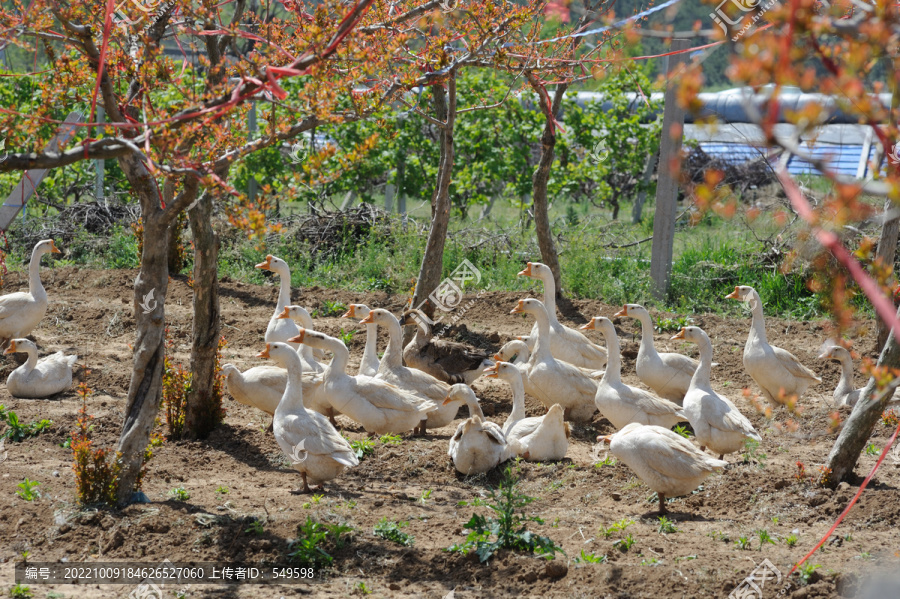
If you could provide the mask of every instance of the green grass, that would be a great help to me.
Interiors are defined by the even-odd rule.
[[[308,516],[305,522],[298,526],[298,538],[289,542],[288,555],[291,561],[301,566],[320,568],[330,566],[333,562],[333,556],[328,552],[341,548],[353,531],[351,527],[344,524],[330,524],[317,522]]]
[[[374,528],[374,534],[379,537],[403,546],[411,546],[414,541],[414,537],[400,530],[408,525],[408,521],[391,521],[386,518],[381,518]]]

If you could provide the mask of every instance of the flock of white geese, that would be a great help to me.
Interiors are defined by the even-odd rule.
[[[470,416],[458,425],[447,450],[456,470],[467,475],[485,472],[512,457],[536,461],[562,460],[569,449],[569,421],[588,424],[598,410],[618,431],[598,439],[609,443],[611,453],[631,468],[659,496],[660,512],[665,512],[665,498],[691,493],[706,476],[725,467],[724,455],[739,451],[749,439],[761,441],[759,434],[733,402],[713,389],[710,382],[713,350],[708,334],[696,326],[685,326],[674,338],[699,345],[699,361],[677,353],[660,353],[655,350],[650,312],[638,304],[627,304],[614,317],[633,317],[641,322],[642,336],[636,362],[636,375],[652,392],[622,382],[620,345],[612,321],[598,315],[580,329],[599,331],[606,349],[557,320],[554,278],[547,265],[529,262],[520,275],[544,281],[544,302],[531,298],[519,300],[510,313],[528,315],[536,321],[530,333],[505,345],[493,356],[456,342],[433,338],[428,319],[418,310],[407,310],[399,319],[387,310],[352,303],[344,316],[366,325],[366,345],[356,374],[348,374],[349,350],[343,341],[316,330],[310,312],[290,302],[290,271],[286,262],[270,254],[257,268],[271,271],[281,277],[277,305],[265,332],[266,349],[257,355],[275,362],[241,371],[232,364],[223,365],[228,391],[236,401],[260,409],[273,417],[272,431],[280,447],[302,477],[303,487],[295,492],[307,492],[359,463],[351,444],[337,431],[335,416],[344,414],[372,435],[396,434],[445,427],[456,419],[459,408],[465,403]],[[0,343],[8,353],[27,352],[27,361],[8,376],[7,388],[15,398],[47,398],[70,388],[75,357],[58,352],[40,359],[35,343],[25,338],[45,316],[49,300],[40,280],[40,257],[58,251],[52,239],[36,244],[29,267],[29,291],[0,296]],[[819,378],[788,351],[767,343],[761,299],[753,287],[739,286],[726,297],[748,303],[753,319],[743,354],[744,367],[768,401],[778,405],[790,397],[800,398]],[[487,420],[470,385],[481,375],[506,381],[512,392],[512,409],[502,426]],[[854,405],[860,390],[854,388],[852,358],[845,348],[830,344],[819,358],[840,360],[843,374],[833,396],[835,405]],[[539,400],[548,410],[543,416],[526,417],[525,394]],[[690,422],[696,444],[670,429],[681,422]],[[388,343],[380,360],[376,351],[378,328],[387,332]],[[415,338],[403,348],[402,327],[416,326]]]

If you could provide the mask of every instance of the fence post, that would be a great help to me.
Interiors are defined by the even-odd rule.
[[[686,59],[686,54],[676,54],[668,57],[667,82],[660,146],[658,177],[651,259],[651,276],[654,284],[653,293],[658,300],[663,300],[667,295],[669,287],[672,267],[675,224],[677,210],[678,172],[672,172],[671,163],[679,155],[682,144],[684,116],[684,110],[677,106],[677,81],[675,76]],[[686,50],[689,46],[689,39],[672,39],[671,51]]]

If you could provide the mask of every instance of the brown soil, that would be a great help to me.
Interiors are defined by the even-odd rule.
[[[70,450],[61,446],[75,426],[80,401],[73,391],[52,400],[18,400],[0,387],[0,401],[26,422],[49,417],[54,423],[51,431],[20,443],[7,443],[0,482],[0,593],[13,585],[13,564],[27,549],[29,561],[173,561],[284,562],[287,544],[306,517],[348,523],[357,531],[351,542],[335,553],[334,570],[318,585],[216,587],[196,584],[187,590],[187,597],[351,596],[362,581],[375,597],[445,597],[455,588],[455,597],[725,597],[765,557],[791,582],[783,595],[771,580],[762,597],[850,597],[874,574],[899,566],[900,465],[889,456],[851,514],[810,563],[821,565],[805,587],[786,572],[822,537],[853,495],[860,481],[831,492],[795,479],[798,460],[814,473],[833,443],[826,399],[838,378],[837,364],[816,362],[817,351],[826,334],[827,323],[767,319],[769,339],[791,351],[825,378],[802,402],[805,409],[796,432],[781,432],[787,416],[781,411],[770,422],[752,408],[741,392],[752,385],[740,362],[749,319],[696,314],[693,321],[709,333],[715,348],[714,386],[735,401],[763,435],[764,468],[732,454],[728,471],[708,479],[702,490],[669,504],[679,532],[660,535],[649,490],[622,464],[594,467],[591,452],[594,437],[613,430],[599,415],[591,426],[576,426],[568,457],[558,464],[520,463],[523,490],[538,499],[527,508],[546,522],[531,528],[557,541],[566,551],[552,566],[531,556],[502,553],[486,565],[444,549],[464,539],[462,526],[478,508],[458,504],[481,496],[500,473],[467,478],[455,474],[445,452],[455,424],[394,446],[376,443],[375,454],[329,485],[322,500],[288,494],[300,477],[285,465],[264,414],[226,399],[226,423],[205,442],[165,442],[150,464],[144,490],[152,502],[117,511],[76,506]],[[133,339],[132,292],[135,271],[92,271],[69,267],[43,271],[52,305],[34,336],[42,350],[75,352],[91,372],[85,379],[96,392],[89,403],[97,443],[114,446],[122,421]],[[275,286],[256,286],[225,280],[221,283],[226,359],[244,368],[254,365],[277,293]],[[488,292],[462,317],[457,337],[490,349],[530,329],[532,323],[506,313],[521,294]],[[191,291],[184,278],[172,279],[166,313],[178,360],[186,361],[189,348]],[[316,309],[325,301],[361,302],[398,311],[405,297],[311,288],[293,292],[295,302]],[[488,416],[501,424],[509,411],[510,392],[503,383],[481,379],[475,385]],[[127,597],[133,588],[109,585],[84,587],[31,585],[39,598],[51,590],[69,597]],[[382,518],[407,521],[416,544],[405,548],[372,535],[373,526]],[[593,315],[611,315],[617,308],[595,301],[577,301],[563,305],[564,320],[578,325]],[[625,379],[634,385],[637,322],[618,322],[622,334]],[[40,481],[41,499],[28,503],[14,493],[24,478]],[[328,334],[357,327],[332,316],[316,322]],[[624,518],[634,520],[625,532],[606,537],[598,530]],[[696,353],[661,334],[655,337],[660,348]],[[191,493],[188,501],[176,503],[167,493],[180,485]],[[362,429],[340,416],[344,434],[361,439]],[[888,429],[879,423],[872,442],[881,449],[888,438]],[[26,286],[23,275],[11,274],[4,293]],[[609,556],[600,564],[575,562],[582,553]],[[265,521],[263,535],[246,531],[251,516]],[[350,345],[355,360],[360,356],[365,336],[357,333]],[[857,472],[865,475],[877,458],[863,454]],[[613,544],[630,532],[634,545],[624,553]],[[757,530],[766,530],[776,542],[761,548]],[[862,323],[856,346],[871,346]],[[734,541],[749,538],[752,550],[739,550]],[[538,403],[528,399],[528,415],[541,413]],[[4,378],[15,365],[6,358],[0,371]],[[793,549],[784,542],[793,530],[799,539]],[[220,516],[209,524],[202,514]]]

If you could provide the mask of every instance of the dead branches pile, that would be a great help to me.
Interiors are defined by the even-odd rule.
[[[8,233],[11,243],[29,250],[40,240],[52,238],[59,244],[69,244],[78,236],[86,233],[100,243],[106,243],[114,228],[118,225],[126,228],[139,217],[139,206],[135,204],[128,204],[117,202],[101,202],[94,201],[75,203],[59,207],[55,214],[40,217],[30,216],[18,220]]]
[[[682,169],[687,180],[693,184],[704,183],[706,171],[719,171],[725,176],[720,184],[729,186],[742,197],[751,189],[764,187],[777,181],[772,167],[764,154],[760,154],[758,158],[741,162],[724,160],[710,155],[698,146],[694,146],[688,153],[683,162]]]

